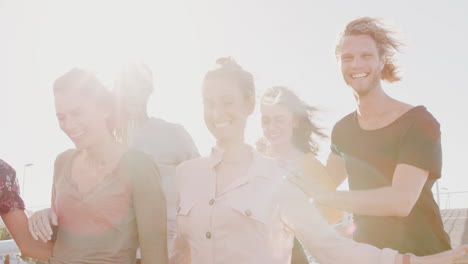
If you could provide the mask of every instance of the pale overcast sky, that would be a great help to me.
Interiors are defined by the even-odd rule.
[[[468,90],[464,79],[468,72],[468,33],[468,5],[466,1],[405,1],[401,0],[379,1],[242,0],[224,1],[218,0],[186,1],[48,1],[0,0],[0,158],[10,162],[16,169],[22,186],[24,164],[35,163],[26,169],[25,199],[28,206],[44,206],[49,203],[54,159],[56,155],[73,146],[59,129],[55,117],[51,85],[54,79],[71,67],[77,65],[94,67],[103,73],[103,77],[109,79],[118,62],[127,58],[142,58],[154,70],[156,89],[150,105],[150,114],[184,125],[192,136],[202,153],[207,153],[214,142],[203,124],[200,87],[203,74],[212,67],[217,57],[230,55],[254,75],[259,93],[272,85],[286,85],[297,91],[304,100],[323,109],[321,124],[328,129],[341,117],[355,108],[354,100],[349,88],[343,82],[333,53],[336,37],[348,21],[360,16],[382,17],[399,30],[408,46],[398,58],[403,70],[403,81],[395,85],[385,85],[387,92],[399,99],[416,105],[423,104],[441,122],[443,137],[444,167],[440,186],[451,191],[468,191],[468,174],[465,163],[468,146],[468,128],[467,113]],[[260,136],[258,112],[249,123],[247,138],[250,143]],[[468,193],[451,195],[451,207],[468,207]],[[328,152],[328,142],[323,142],[322,159]],[[441,207],[445,208],[446,202],[443,195]]]

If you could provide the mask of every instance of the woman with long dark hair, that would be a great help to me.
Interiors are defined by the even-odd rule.
[[[279,164],[287,170],[291,170],[291,173],[304,173],[314,178],[315,182],[327,189],[336,189],[337,185],[327,174],[324,167],[316,157],[318,153],[319,148],[317,140],[326,136],[322,130],[314,121],[317,111],[315,107],[309,105],[298,97],[292,90],[282,86],[276,86],[266,90],[262,96],[260,108],[263,133],[264,154],[275,159]],[[338,223],[343,218],[343,213],[339,210],[319,205],[315,205],[319,211],[331,225]]]
[[[314,121],[317,111],[315,107],[309,105],[302,100],[291,90],[286,87],[280,86],[276,86],[266,90],[261,97],[260,107],[263,136],[257,143],[257,147],[261,152],[277,161],[278,165],[291,173],[303,173],[312,178],[324,188],[334,190],[337,186],[325,171],[325,167],[316,158],[319,148],[317,140],[322,138],[326,138],[326,136]],[[335,209],[315,204],[315,206],[330,225],[337,224],[343,217],[343,212]],[[291,264],[309,263],[305,255],[299,242],[295,239]]]

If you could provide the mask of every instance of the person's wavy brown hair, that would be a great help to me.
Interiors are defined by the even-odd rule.
[[[396,32],[388,28],[380,18],[362,17],[349,22],[346,26],[343,32],[339,36],[335,51],[335,54],[338,58],[341,51],[341,47],[342,41],[345,36],[368,35],[375,41],[381,58],[385,59],[385,64],[381,74],[381,79],[391,83],[402,80],[398,73],[398,67],[395,63],[394,56],[396,52],[400,52],[402,47],[404,44],[395,37]]]
[[[316,107],[309,105],[298,97],[293,91],[283,86],[276,86],[266,90],[261,98],[261,104],[270,105],[280,105],[284,106],[293,114],[293,118],[297,121],[297,125],[293,129],[293,142],[296,147],[305,153],[310,153],[317,155],[319,149],[319,145],[315,138],[328,138],[322,130],[313,120],[318,110]]]

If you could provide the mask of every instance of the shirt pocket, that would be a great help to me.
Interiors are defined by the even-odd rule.
[[[229,203],[231,209],[237,214],[239,214],[248,219],[264,225],[270,225],[272,217],[272,213],[267,204],[263,204],[259,202],[254,202],[250,200],[243,198],[236,199],[232,199]]]
[[[190,234],[193,228],[194,220],[192,209],[194,208],[195,204],[194,202],[189,199],[190,200],[182,200],[179,204],[176,209],[176,218],[177,228],[181,234],[185,236]]]
[[[195,203],[193,202],[188,199],[180,202],[177,208],[176,214],[177,212],[177,217],[182,216],[182,217],[187,216],[189,216],[191,211],[194,206]]]

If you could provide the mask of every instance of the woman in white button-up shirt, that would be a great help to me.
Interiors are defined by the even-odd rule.
[[[200,158],[185,162],[176,169],[178,204],[177,214],[178,234],[170,255],[172,263],[208,264],[213,263],[240,264],[285,264],[290,262],[294,235],[298,237],[305,248],[321,263],[391,264],[396,263],[450,263],[456,254],[463,254],[463,248],[428,257],[414,257],[404,256],[391,249],[379,249],[369,245],[356,243],[337,234],[320,215],[304,193],[283,179],[286,174],[275,162],[259,154],[244,142],[244,130],[248,116],[254,111],[255,95],[252,75],[245,71],[230,58],[217,60],[221,67],[207,73],[204,80],[203,89],[204,114],[206,126],[216,139],[217,143],[210,156]]]

